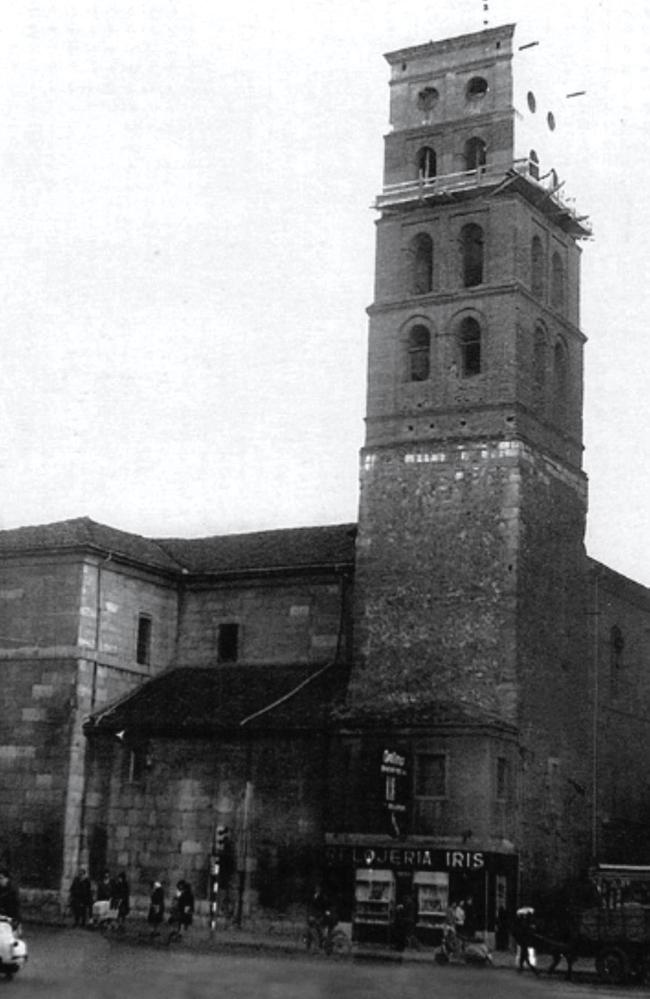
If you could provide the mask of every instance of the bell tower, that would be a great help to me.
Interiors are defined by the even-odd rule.
[[[579,243],[590,231],[563,194],[561,117],[543,91],[545,74],[536,75],[534,51],[515,49],[513,24],[390,53],[390,130],[385,139],[384,187],[378,198],[375,295],[369,313],[366,438],[359,463],[361,480],[355,599],[356,658],[349,693],[349,705],[382,712],[435,701],[457,702],[516,724],[531,752],[561,754],[572,726],[565,706],[579,696],[578,664],[584,647],[582,597],[587,490],[582,465],[582,390],[584,337],[579,328]],[[547,714],[547,736],[526,735]]]

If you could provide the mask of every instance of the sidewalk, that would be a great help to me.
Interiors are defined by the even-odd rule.
[[[152,937],[150,927],[142,919],[127,920],[125,931],[106,930],[106,936],[113,940],[156,947],[168,947],[207,951],[262,953],[271,953],[281,956],[306,956],[301,930],[293,932],[266,932],[231,926],[211,929],[195,924],[181,939],[167,943],[169,931],[165,925],[158,936]],[[398,963],[435,963],[435,948],[406,949],[400,952],[379,944],[353,943],[350,955],[339,960],[372,961]],[[515,956],[513,952],[492,952],[493,966],[501,968],[515,968]],[[329,958],[319,950],[309,955],[315,959],[337,960],[335,956]]]

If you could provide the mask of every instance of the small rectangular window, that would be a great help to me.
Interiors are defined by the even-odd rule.
[[[152,619],[148,615],[140,614],[138,618],[137,635],[136,660],[139,665],[150,665],[151,654]]]
[[[151,759],[148,746],[145,743],[134,747],[125,747],[123,759],[123,777],[126,783],[139,783],[143,781],[151,764]]]
[[[416,756],[415,792],[417,797],[428,798],[443,798],[447,796],[447,758],[445,754],[420,754]]]
[[[497,799],[506,799],[508,795],[509,785],[509,771],[508,760],[504,757],[499,757],[497,760],[496,785],[496,795]]]
[[[236,662],[238,659],[239,647],[239,624],[230,622],[219,625],[218,636],[218,647],[217,654],[219,663]]]

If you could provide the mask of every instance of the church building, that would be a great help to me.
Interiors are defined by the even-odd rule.
[[[516,46],[514,24],[390,52],[390,129],[385,139],[384,182],[377,199],[375,292],[369,311],[366,429],[361,455],[358,523],[192,539],[143,539],[84,518],[0,532],[0,652],[5,708],[0,724],[0,855],[14,870],[30,905],[56,911],[77,868],[124,870],[143,906],[153,878],[190,880],[205,918],[249,920],[260,913],[299,914],[317,882],[325,885],[358,939],[388,940],[397,903],[412,900],[420,940],[434,943],[449,903],[467,901],[475,926],[493,932],[498,911],[574,880],[595,861],[650,863],[650,709],[650,590],[589,558],[584,549],[587,495],[582,432],[584,335],[580,328],[580,258],[590,225],[563,194],[561,116],[530,48]]]

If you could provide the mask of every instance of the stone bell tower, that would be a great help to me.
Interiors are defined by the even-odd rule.
[[[532,55],[514,48],[514,25],[509,25],[390,53],[390,131],[385,139],[384,186],[378,198],[375,298],[370,308],[366,439],[361,454],[361,484],[355,596],[356,656],[349,696],[350,707],[382,711],[441,700],[487,711],[519,727],[524,753],[538,761],[540,781],[548,758],[580,752],[571,742],[571,708],[580,696],[585,623],[582,602],[586,482],[582,467],[582,390],[584,337],[579,328],[579,243],[590,231],[564,199],[556,165],[561,154],[561,117],[541,92],[545,76],[535,77]]]

